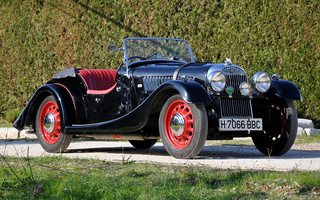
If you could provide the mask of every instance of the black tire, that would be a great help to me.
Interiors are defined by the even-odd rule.
[[[60,109],[57,102],[53,96],[47,96],[42,102],[38,109],[35,123],[37,136],[40,143],[44,150],[50,153],[56,153],[65,151],[69,145],[72,139],[72,135],[67,135],[62,132],[61,127],[61,122]],[[52,119],[51,123],[48,121],[45,122],[44,119]],[[47,124],[47,127],[43,126]]]
[[[130,140],[128,141],[132,144],[131,145],[138,149],[148,149],[152,147],[157,141],[157,139],[149,139],[145,140]]]
[[[160,113],[159,121],[159,125],[160,135],[164,146],[168,153],[172,156],[176,158],[193,158],[199,154],[203,148],[204,145],[207,138],[208,126],[208,122],[205,108],[203,104],[186,103],[183,99],[180,94],[172,96],[167,100],[162,109]],[[180,120],[180,123],[174,122],[173,124],[171,123],[176,120]],[[184,123],[184,125],[179,125]]]
[[[262,153],[269,156],[279,156],[284,154],[289,151],[293,144],[295,140],[297,133],[297,127],[298,121],[297,112],[293,101],[289,100],[282,99],[274,97],[275,98],[270,98],[265,106],[260,107],[260,112],[265,113],[263,117],[264,125],[264,132],[259,134],[254,135],[252,138],[253,142],[258,150]]]

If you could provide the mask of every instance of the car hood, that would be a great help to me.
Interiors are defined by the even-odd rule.
[[[134,77],[156,76],[161,76],[172,77],[176,70],[179,70],[178,77],[187,76],[191,76],[196,78],[205,79],[207,75],[208,71],[213,69],[218,71],[227,66],[223,63],[189,63],[187,66],[186,63],[175,63],[165,62],[167,63],[146,64],[138,66],[131,68]],[[186,66],[182,68],[181,69],[182,66]]]

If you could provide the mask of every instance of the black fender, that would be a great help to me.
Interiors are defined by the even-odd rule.
[[[212,100],[205,89],[202,85],[194,81],[190,81],[184,82],[179,80],[175,81],[169,81],[160,86],[160,90],[162,90],[158,93],[161,93],[167,90],[175,90],[180,93],[183,99],[188,103],[208,103],[212,102]]]
[[[273,94],[281,98],[289,100],[302,100],[301,94],[298,88],[291,82],[286,80],[280,79],[278,80],[272,80],[272,83],[269,92],[266,94]]]
[[[71,126],[66,126],[65,132],[68,134],[83,133],[125,133],[138,131],[144,127],[148,121],[150,115],[155,112],[159,112],[162,106],[170,94],[176,93],[180,93],[184,100],[189,103],[208,103],[212,101],[208,94],[207,94],[205,90],[199,83],[192,81],[185,82],[178,80],[180,81],[170,81],[163,84],[156,90],[149,95],[143,102],[130,112],[118,118],[111,120],[97,123],[89,124],[74,124]]]
[[[45,98],[50,95],[53,95],[57,102],[59,107],[60,107],[61,119],[61,130],[64,130],[64,126],[67,124],[68,118],[67,111],[65,103],[64,98],[61,91],[59,90],[57,86],[50,84],[45,84],[37,89],[37,90],[31,98],[23,110],[13,124],[14,127],[19,130],[23,130],[26,125],[33,125],[34,127],[36,115],[39,106],[44,99]]]
[[[87,120],[87,110],[85,104],[84,96],[77,85],[63,83],[65,84],[57,83],[53,83],[59,90],[60,91],[62,96],[65,97],[65,102],[67,110],[68,118],[68,124],[77,123],[85,123]]]

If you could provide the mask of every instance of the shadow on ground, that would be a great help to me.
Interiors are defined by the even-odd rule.
[[[269,156],[264,155],[257,150],[255,146],[249,145],[215,145],[213,146],[205,146],[199,155],[194,159],[232,159],[237,158],[260,159],[264,159]],[[169,155],[163,146],[158,145],[148,149],[143,150],[132,147],[108,147],[86,148],[82,148],[68,149],[65,153],[100,153],[122,154],[135,155],[142,155],[165,156],[169,156]],[[292,159],[315,158],[320,158],[320,150],[300,150],[292,149],[285,154],[281,156],[272,157],[272,159]]]
[[[143,150],[132,147],[129,143],[123,142],[90,142],[93,147],[88,147],[88,143],[80,141],[76,141],[71,143],[70,147],[62,154],[69,154],[104,153],[112,154],[131,155],[137,155],[166,156],[170,157],[169,155],[161,143],[158,143],[150,149]],[[232,159],[236,158],[241,159],[265,159],[269,157],[262,154],[252,145],[213,145],[211,146],[205,146],[202,151],[195,159]],[[285,159],[289,160],[296,159],[307,159],[320,158],[320,150],[310,150],[296,149],[292,149],[282,156],[272,157],[272,159]],[[36,140],[0,140],[0,146],[4,147],[4,149],[12,145],[16,147],[20,145],[25,146],[31,146],[35,145],[42,149],[38,141]]]

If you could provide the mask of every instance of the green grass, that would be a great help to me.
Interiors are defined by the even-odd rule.
[[[6,121],[8,120],[2,119],[0,116],[0,127],[12,127],[12,122]]]
[[[316,199],[320,197],[320,171],[313,172],[293,171],[287,172],[265,171],[229,170],[223,170],[197,166],[169,166],[157,164],[145,164],[126,161],[116,163],[97,160],[73,159],[58,157],[20,158],[11,157],[3,157],[0,161],[0,198],[5,199],[276,199],[280,198],[295,199]]]
[[[316,135],[312,136],[297,136],[297,137],[294,144],[301,144],[316,143],[320,143],[320,135]]]
[[[112,54],[106,50],[107,44],[114,43],[121,47],[123,37],[141,37],[139,36],[182,38],[188,40],[198,61],[203,62],[224,62],[226,57],[232,58],[233,62],[245,68],[250,78],[255,72],[263,70],[271,73],[279,73],[283,79],[291,81],[297,85],[303,97],[303,102],[296,102],[299,116],[312,119],[317,127],[320,127],[320,89],[320,48],[319,44],[320,22],[320,10],[318,0],[305,0],[255,1],[251,0],[205,1],[200,0],[186,1],[167,0],[169,1],[153,0],[146,2],[142,0],[130,1],[126,0],[112,1],[88,0],[68,0],[64,1],[50,0],[9,1],[0,0],[0,116],[8,121],[13,122],[37,88],[45,83],[54,74],[63,69],[72,67],[81,68],[116,68],[121,60],[122,54]]]
[[[268,170],[249,170],[233,169],[225,170],[193,165],[187,166],[165,165],[154,163],[137,163],[128,159],[124,159],[120,162],[112,162],[90,159],[73,159],[61,157],[39,157],[33,158],[7,157],[0,155],[0,199],[280,199],[320,199],[320,171],[311,172],[294,170],[287,172],[283,172]],[[227,141],[207,141],[206,145],[254,145],[250,139],[239,139]],[[312,136],[297,136],[295,144],[320,143],[320,135]]]

